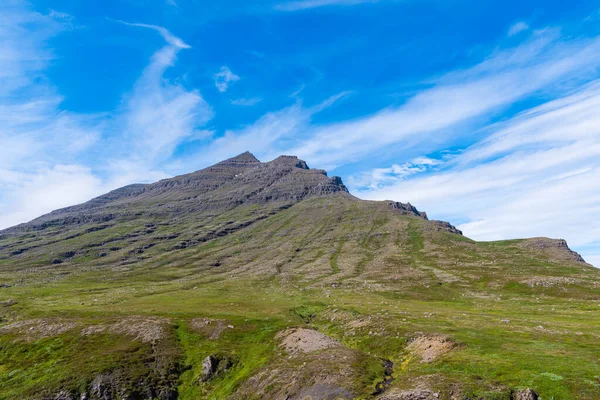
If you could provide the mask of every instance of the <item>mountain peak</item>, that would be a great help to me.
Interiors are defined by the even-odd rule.
[[[239,164],[237,165],[244,164],[249,165],[256,164],[260,164],[260,160],[257,159],[253,154],[248,151],[246,151],[236,156],[225,160],[223,160],[215,165],[232,164]]]
[[[186,215],[207,210],[223,212],[243,204],[257,204],[276,203],[290,205],[310,197],[325,196],[337,193],[349,193],[347,189],[339,177],[329,178],[324,170],[309,168],[306,162],[295,156],[283,155],[269,162],[262,163],[251,153],[247,151],[233,157],[222,161],[201,170],[177,176],[146,185],[132,185],[113,191],[82,204],[54,211],[25,224],[29,227],[52,225],[70,226],[84,224],[91,221],[104,222],[120,219],[133,214],[135,209],[146,208],[152,213],[162,213],[165,209],[181,218]]]
[[[287,155],[282,155],[271,162],[277,164],[291,165],[297,168],[309,170],[307,169],[310,169],[307,164],[304,160],[300,160],[297,156]]]

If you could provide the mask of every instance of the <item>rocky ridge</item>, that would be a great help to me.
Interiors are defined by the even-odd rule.
[[[117,189],[82,204],[53,211],[28,223],[0,231],[0,235],[27,230],[42,230],[48,227],[65,225],[70,226],[91,223],[98,223],[139,216],[140,212],[150,215],[161,215],[168,214],[180,216],[203,210],[209,210],[222,212],[243,204],[287,203],[292,204],[309,197],[328,195],[336,193],[349,194],[340,177],[328,177],[324,170],[310,169],[306,163],[294,156],[281,156],[272,161],[262,163],[249,152],[246,152],[196,172],[162,180],[152,184],[134,184]]]

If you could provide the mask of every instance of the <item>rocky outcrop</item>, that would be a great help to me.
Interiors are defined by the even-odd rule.
[[[370,394],[360,382],[367,374],[371,373],[374,364],[380,364],[380,360],[358,350],[348,348],[336,340],[320,332],[311,329],[297,328],[283,331],[277,335],[282,351],[281,356],[276,358],[243,383],[231,398],[237,400],[252,398],[302,400],[309,398],[315,400],[364,398]]]
[[[112,400],[116,399],[137,400],[177,400],[177,383],[182,370],[177,360],[172,353],[162,353],[160,349],[155,347],[153,356],[149,358],[146,373],[139,375],[132,375],[132,371],[128,370],[126,366],[122,369],[101,373],[92,378],[85,387],[63,389],[53,395],[38,397],[44,400]]]
[[[464,233],[463,232],[448,222],[439,220],[432,220],[433,226],[439,231],[446,231],[455,234],[461,235]]]
[[[528,388],[528,389],[517,392],[514,397],[515,400],[538,400],[539,397],[532,389]]]
[[[223,373],[233,366],[233,360],[229,357],[222,355],[212,355],[205,357],[202,363],[201,381],[207,381],[214,377],[219,375]]]
[[[388,207],[393,210],[403,215],[412,215],[423,218],[423,219],[428,220],[427,213],[418,211],[416,207],[415,207],[409,203],[405,203],[390,201],[388,201]]]
[[[390,201],[386,201],[389,209],[393,210],[393,211],[402,215],[410,215],[422,218],[426,220],[429,220],[426,213],[420,211],[410,203],[405,203]],[[430,221],[435,229],[439,231],[445,231],[456,234],[462,235],[462,231],[461,231],[454,226],[449,223],[445,221],[435,220]]]
[[[521,247],[528,250],[533,250],[547,255],[556,260],[580,262],[585,263],[585,261],[580,254],[570,249],[567,243],[564,239],[554,239],[538,237],[539,238],[532,238],[523,240],[520,244]]]

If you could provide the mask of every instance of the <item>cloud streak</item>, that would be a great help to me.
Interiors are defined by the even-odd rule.
[[[172,82],[164,77],[165,72],[176,63],[178,52],[191,47],[161,26],[117,21],[128,26],[155,30],[167,43],[154,53],[130,92],[123,95],[123,104],[117,110],[95,114],[74,113],[64,109],[62,97],[44,74],[54,57],[48,41],[59,33],[69,29],[74,19],[70,15],[53,10],[46,16],[30,10],[25,2],[11,2],[0,5],[0,74],[0,186],[0,228],[26,221],[57,208],[81,202],[114,188],[138,181],[156,180],[168,176],[161,169],[179,144],[191,138],[200,136],[199,127],[212,117],[212,110],[196,90],[188,90],[180,83]]]
[[[487,58],[473,67],[448,73],[426,83],[429,87],[409,98],[399,106],[385,108],[371,115],[357,119],[319,125],[311,124],[312,117],[318,110],[299,109],[297,104],[286,109],[270,113],[271,124],[280,124],[293,127],[292,131],[276,135],[268,141],[270,147],[279,152],[301,156],[311,163],[331,167],[352,163],[386,150],[391,145],[398,151],[427,143],[451,142],[461,134],[455,128],[468,126],[475,120],[491,117],[513,103],[542,90],[548,91],[557,86],[574,85],[596,74],[596,70],[600,65],[600,38],[566,40],[560,37],[558,31],[549,29],[537,32],[519,46],[494,52]],[[252,143],[249,132],[256,132],[257,140],[262,136],[257,130],[250,127],[237,132],[232,130],[227,133],[228,140],[233,142],[243,137],[245,142]],[[256,126],[264,125],[264,119],[258,119]],[[282,118],[286,120],[276,121],[272,118]]]
[[[125,133],[124,138],[119,136],[118,141],[126,140],[130,142],[134,152],[132,159],[150,169],[169,159],[178,144],[187,138],[195,135],[199,126],[212,118],[212,109],[204,100],[197,90],[187,90],[183,85],[172,82],[164,78],[165,71],[175,64],[178,52],[183,49],[190,49],[188,45],[165,29],[154,25],[124,23],[130,26],[151,29],[157,31],[168,44],[153,54],[149,63],[134,86],[132,92],[127,95],[120,119],[120,130]]]

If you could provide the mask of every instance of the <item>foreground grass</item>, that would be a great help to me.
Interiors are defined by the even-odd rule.
[[[31,317],[50,316],[83,322],[122,315],[158,315],[172,318],[176,327],[176,344],[182,351],[182,362],[188,369],[180,376],[179,393],[180,399],[227,398],[245,380],[271,360],[276,350],[275,333],[286,327],[308,325],[319,328],[351,347],[394,362],[396,382],[410,382],[420,376],[441,375],[448,386],[458,382],[477,396],[493,397],[487,388],[497,386],[516,388],[534,387],[544,399],[594,399],[600,391],[600,349],[598,345],[597,328],[600,324],[597,302],[530,298],[525,299],[493,301],[477,299],[465,299],[458,301],[427,301],[403,298],[396,293],[372,291],[358,295],[353,291],[341,289],[282,290],[274,287],[257,290],[255,285],[235,281],[205,284],[183,289],[177,284],[163,286],[155,293],[138,293],[135,287],[123,295],[120,287],[112,288],[104,284],[88,284],[88,291],[72,292],[70,282],[66,281],[40,294],[38,288],[10,288],[2,292],[2,296],[17,299],[17,309]],[[106,335],[84,337],[74,331],[55,337],[43,338],[28,344],[11,335],[0,336],[0,377],[2,399],[26,398],[36,391],[47,391],[66,386],[81,386],[97,373],[126,365],[133,375],[144,373],[143,356],[149,352],[142,343]],[[436,362],[428,364],[406,359],[405,348],[407,340],[420,332],[448,335],[460,344],[459,348]],[[206,356],[223,352],[236,361],[234,368],[207,384],[200,381],[202,361]],[[218,340],[212,340],[190,328],[189,321],[198,316],[225,320],[235,328],[225,331]],[[370,322],[360,329],[348,330],[348,322],[370,317]],[[337,314],[345,317],[331,318]]]

